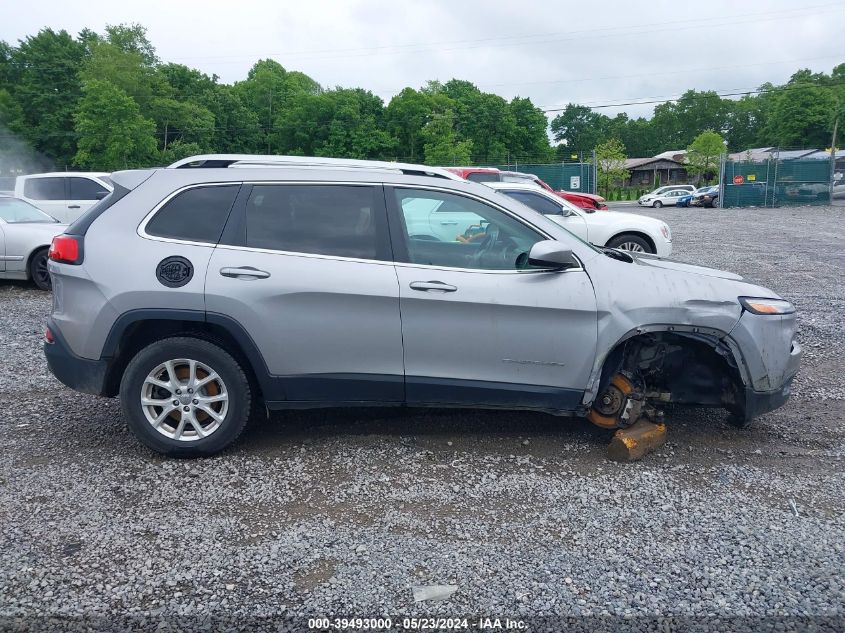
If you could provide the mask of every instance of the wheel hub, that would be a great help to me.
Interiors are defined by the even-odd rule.
[[[610,384],[602,395],[595,404],[595,408],[603,415],[612,416],[616,414],[621,410],[625,395],[619,388],[612,384]]]
[[[160,364],[149,373],[143,384],[141,392],[141,406],[147,421],[160,433],[171,439],[184,442],[200,440],[215,432],[223,423],[228,412],[229,400],[228,391],[222,379],[210,366],[192,359],[174,359]]]

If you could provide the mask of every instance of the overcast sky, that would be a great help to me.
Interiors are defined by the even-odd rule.
[[[36,0],[23,6],[19,1],[1,0],[7,7],[0,22],[0,38],[12,44],[46,26],[76,34],[85,26],[101,32],[105,25],[134,21],[144,25],[162,60],[182,63],[219,76],[227,84],[243,78],[256,59],[271,57],[288,69],[302,70],[324,86],[364,87],[386,100],[405,86],[420,87],[427,80],[465,79],[504,97],[526,96],[542,108],[561,107],[570,101],[592,105],[674,97],[691,87],[729,92],[752,89],[767,81],[782,83],[799,67],[828,72],[835,64],[845,62],[845,0],[709,0],[705,2],[669,0],[594,0],[590,2],[427,0],[351,0],[346,2],[253,0],[236,2],[192,1]],[[611,116],[621,109],[632,115],[650,116],[653,104],[600,109]]]

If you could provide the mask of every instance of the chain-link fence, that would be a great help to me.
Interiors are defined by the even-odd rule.
[[[596,193],[596,176],[595,165],[591,162],[564,162],[551,164],[529,164],[520,163],[504,165],[496,165],[499,169],[509,171],[516,171],[533,174],[537,176],[556,190],[566,190],[575,192]]]
[[[841,175],[838,164],[831,161],[829,152],[817,152],[813,155],[799,158],[784,158],[776,149],[766,158],[742,160],[724,160],[722,166],[721,191],[720,198],[722,206],[727,208],[752,206],[765,207],[800,205],[825,205],[844,202],[840,199],[842,184],[836,177]]]

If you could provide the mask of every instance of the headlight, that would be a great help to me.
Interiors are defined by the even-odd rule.
[[[663,224],[660,229],[663,236],[666,240],[670,240],[670,230],[668,226],[669,225]]]
[[[780,299],[765,298],[745,297],[739,297],[738,300],[745,309],[754,314],[763,315],[781,315],[790,314],[795,312],[795,308],[790,302]]]

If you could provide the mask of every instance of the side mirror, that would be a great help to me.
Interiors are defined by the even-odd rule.
[[[110,192],[106,191],[99,191],[95,194],[96,200],[101,200],[108,196]]]
[[[558,270],[563,270],[578,267],[579,263],[570,249],[566,248],[562,243],[552,240],[544,240],[536,243],[532,246],[528,256],[528,261],[529,265]]]

